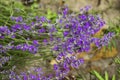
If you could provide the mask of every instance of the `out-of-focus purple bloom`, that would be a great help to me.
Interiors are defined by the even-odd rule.
[[[25,31],[31,30],[31,27],[28,25],[23,25],[23,30],[27,30]]]
[[[12,26],[11,27],[12,32],[15,32],[19,30],[22,30],[22,26],[20,24],[16,24]]]
[[[70,33],[68,31],[64,31],[63,33],[64,37],[68,35]]]
[[[68,12],[68,7],[66,7],[65,9],[64,7],[63,14],[64,19],[65,18]]]
[[[23,75],[23,80],[28,80],[28,79],[27,75]]]
[[[80,17],[81,20],[86,20],[87,18],[88,17],[84,14],[83,13]]]
[[[43,28],[42,28],[37,31],[40,33],[44,33],[46,30]]]
[[[60,67],[56,64],[54,64],[54,70],[58,70],[59,68]]]
[[[51,27],[53,28],[50,28],[49,32],[51,33],[57,31],[55,27]]]
[[[33,40],[33,45],[38,46],[39,46],[39,44],[38,40]]]
[[[54,40],[53,37],[50,37],[50,41],[53,41]]]
[[[46,17],[42,16],[41,18],[40,16],[40,21],[43,22],[47,22],[48,21]]]
[[[58,46],[54,46],[53,50],[58,51],[59,49],[59,47]]]
[[[17,16],[19,17],[11,17],[11,20],[15,20],[17,22],[22,22],[23,20],[22,16]]]
[[[46,39],[43,40],[44,45],[48,44],[48,40]]]
[[[80,9],[80,11],[82,14],[89,11],[91,8],[91,6],[85,6],[85,7]]]
[[[87,11],[91,9],[91,6],[85,6],[84,10],[85,8],[85,11]]]
[[[15,35],[11,35],[11,38],[15,38]]]
[[[20,44],[16,46],[15,47],[14,49],[26,51],[29,51],[31,53],[37,53],[38,51],[38,47],[37,47],[33,45],[24,44]]]
[[[7,36],[11,34],[11,32],[7,26],[0,26],[0,38],[5,38],[3,37]]]
[[[37,53],[38,49],[38,48],[32,45],[30,45],[28,49],[29,52],[33,53]]]

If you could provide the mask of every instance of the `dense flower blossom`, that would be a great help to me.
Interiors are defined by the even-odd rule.
[[[72,67],[78,69],[80,65],[84,63],[84,60],[82,59],[78,59],[74,56],[70,56],[72,57],[66,57],[63,62],[64,63],[60,62],[59,64],[54,64],[54,69],[56,72],[56,76],[58,79],[62,79],[63,78],[67,75],[68,75],[69,71],[70,73],[70,68]],[[63,56],[63,55],[62,54],[62,56]]]
[[[7,35],[10,35],[11,33],[11,32],[7,26],[0,26],[0,38],[4,38],[6,34]]]
[[[54,69],[56,72],[56,76],[58,76],[58,78],[64,78],[68,74],[70,70],[70,66],[74,68],[78,69],[80,65],[84,63],[84,61],[83,59],[79,59],[75,57],[76,55],[76,53],[87,52],[89,52],[91,48],[91,44],[94,43],[99,48],[103,47],[101,46],[106,46],[114,35],[113,33],[109,33],[101,38],[97,38],[93,36],[103,27],[105,23],[100,17],[101,16],[88,14],[86,12],[91,8],[89,7],[84,7],[86,8],[81,11],[81,14],[77,15],[73,14],[68,14],[68,8],[64,9],[63,11],[63,15],[59,17],[58,21],[56,21],[56,26],[60,27],[58,28],[62,30],[63,30],[63,37],[60,39],[64,39],[58,43],[55,43],[53,49],[51,50],[57,51],[55,52],[59,54],[56,57],[57,60],[61,62],[59,63],[54,65]],[[74,58],[73,56],[74,54]]]
[[[26,51],[29,51],[31,53],[37,53],[38,49],[37,47],[33,45],[24,44],[20,44],[16,46],[15,45],[14,49]]]

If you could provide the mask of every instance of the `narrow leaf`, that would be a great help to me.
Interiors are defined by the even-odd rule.
[[[116,44],[114,40],[112,40],[113,47],[117,48],[116,47]]]
[[[113,75],[112,80],[116,80],[115,77],[115,75]]]
[[[108,74],[105,70],[105,80],[108,80]]]
[[[93,71],[93,72],[98,79],[100,80],[104,80],[104,78],[102,78],[102,77],[97,71]]]

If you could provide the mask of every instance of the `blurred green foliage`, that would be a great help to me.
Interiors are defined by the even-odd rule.
[[[116,80],[116,78],[114,74],[112,77],[112,79],[109,78],[108,72],[105,71],[105,73],[104,77],[96,71],[95,70],[91,72],[93,73],[91,74],[95,75],[98,80]]]
[[[113,32],[116,34],[116,37],[120,37],[120,17],[118,17],[117,19],[116,17],[116,22],[109,20],[111,21],[108,21],[107,25],[109,26],[108,29],[104,30],[104,33]]]
[[[1,0],[0,3],[0,13],[1,11],[0,16],[0,23],[1,21],[0,25],[3,25],[1,26],[5,25],[10,26],[14,23],[10,18],[13,16],[21,16],[25,19],[30,18],[34,18],[36,16],[45,16],[49,19],[53,21],[55,21],[55,19],[57,16],[56,12],[52,12],[51,10],[44,10],[44,11],[39,8],[39,4],[35,3],[34,3],[30,6],[24,6],[20,1],[12,0]]]

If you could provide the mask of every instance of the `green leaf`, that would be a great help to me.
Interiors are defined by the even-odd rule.
[[[25,8],[22,4],[21,2],[16,2],[14,3],[14,7],[15,7],[19,9],[24,9]]]
[[[117,56],[114,60],[115,63],[120,64],[120,58],[118,57]]]
[[[108,80],[109,76],[108,78],[108,74],[105,70],[105,80]]]
[[[104,80],[104,79],[97,71],[93,71],[94,75],[100,80]]]
[[[115,75],[113,75],[112,80],[116,80],[115,77]]]
[[[34,10],[34,9],[39,7],[40,6],[36,3],[34,3],[31,7],[32,10]]]
[[[113,47],[117,48],[116,47],[116,44],[114,40],[112,40]]]
[[[111,41],[108,45],[108,48],[111,52],[112,50],[112,48]]]

